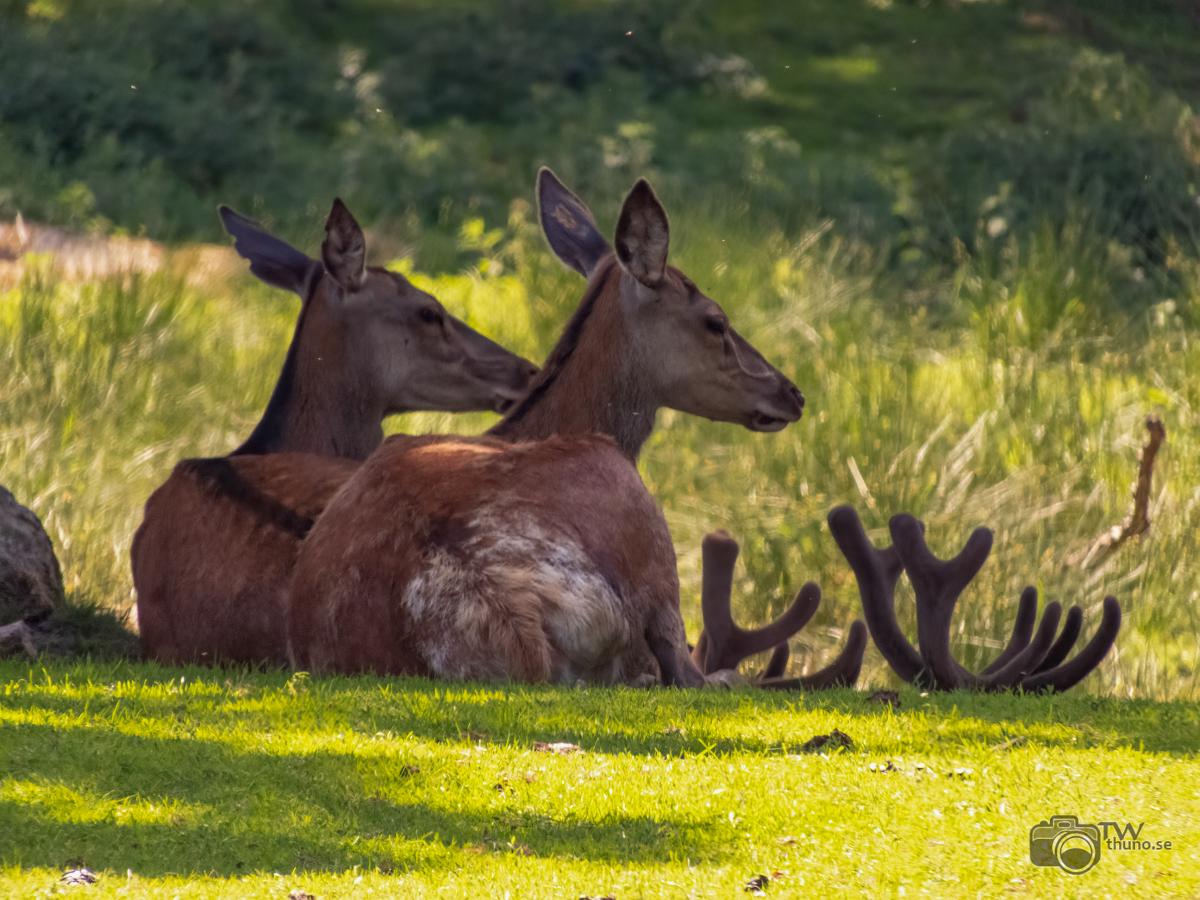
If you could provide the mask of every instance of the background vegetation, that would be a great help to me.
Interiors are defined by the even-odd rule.
[[[747,621],[779,608],[804,579],[820,581],[827,598],[800,664],[822,662],[857,609],[856,589],[822,522],[833,504],[853,502],[873,529],[903,509],[927,518],[934,545],[948,553],[980,522],[997,529],[995,557],[960,609],[956,642],[969,662],[995,652],[1023,584],[1090,607],[1115,592],[1128,616],[1117,652],[1087,684],[1103,694],[1193,698],[1200,694],[1200,446],[1200,247],[1199,21],[1184,2],[852,2],[499,2],[164,3],[0,1],[0,200],[0,211],[89,231],[137,233],[178,244],[222,240],[213,208],[228,201],[313,249],[330,197],[340,193],[372,229],[374,257],[412,270],[453,309],[527,356],[544,356],[583,287],[546,252],[529,201],[536,164],[550,164],[591,203],[607,230],[632,179],[648,174],[673,214],[673,259],[728,308],[738,328],[795,378],[810,400],[803,422],[771,437],[666,413],[644,459],[644,473],[675,531],[689,612],[696,612],[699,537],[711,527],[728,526],[745,545],[737,599]],[[185,253],[162,274],[77,284],[37,269],[0,295],[0,478],[43,517],[57,544],[74,599],[125,610],[131,603],[127,547],[144,499],[179,457],[220,453],[237,444],[264,405],[296,311],[295,301],[238,275],[192,272]],[[1144,414],[1161,413],[1170,436],[1157,473],[1151,535],[1086,573],[1072,560],[1126,512]],[[390,423],[394,429],[476,432],[488,417],[413,416]],[[886,683],[888,671],[872,655],[867,680]]]

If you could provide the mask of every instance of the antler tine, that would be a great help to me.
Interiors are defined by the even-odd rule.
[[[976,529],[961,552],[951,560],[941,560],[930,551],[925,541],[923,524],[909,514],[893,516],[889,523],[893,542],[916,594],[918,638],[921,655],[936,686],[942,689],[952,689],[970,685],[976,678],[955,661],[950,650],[950,631],[952,614],[961,591],[978,572],[990,551],[992,540],[991,532],[985,528]]]
[[[772,648],[784,641],[803,628],[815,613],[820,601],[820,588],[811,582],[805,584],[797,594],[789,608],[776,620],[760,628],[747,630],[739,627],[732,621],[731,604],[732,577],[739,546],[726,532],[715,532],[706,537],[703,544],[702,611],[705,629],[698,642],[692,657],[707,675],[719,670],[735,668],[745,658]]]
[[[758,682],[758,686],[768,689],[785,690],[803,689],[808,690],[816,690],[836,687],[853,686],[860,674],[868,638],[868,630],[862,621],[857,619],[852,622],[845,647],[835,660],[821,670],[811,674],[794,678],[773,678],[765,677]]]
[[[924,524],[909,514],[899,514],[890,519],[889,526],[894,544],[915,590],[947,599],[956,599],[977,574],[989,556],[993,540],[992,532],[984,527],[975,528],[962,551],[952,559],[942,560],[935,556],[929,548],[924,537]]]
[[[855,510],[849,506],[838,506],[827,517],[828,524],[838,546],[855,574],[867,627],[881,653],[896,673],[905,681],[916,682],[922,678],[926,667],[921,655],[904,634],[896,618],[894,592],[902,568],[899,556],[894,547],[876,548],[869,539]]]
[[[1019,608],[1010,641],[1000,655],[980,673],[984,678],[992,676],[1007,666],[1010,661],[1029,645],[1037,615],[1037,589],[1031,586],[1022,592]],[[1083,614],[1081,607],[1073,606],[1068,612],[1060,635],[1047,650],[1043,658],[1030,671],[1034,673],[1048,670],[1057,666],[1064,660],[1077,640],[1081,631]]]
[[[781,678],[785,673],[790,657],[790,649],[787,642],[780,642],[775,648],[762,674],[761,679]]]
[[[1003,650],[980,674],[988,675],[1006,665],[1013,657],[1027,646],[1032,638],[1037,619],[1037,601],[1038,593],[1035,587],[1030,586],[1022,590],[1010,640]]]
[[[1047,604],[1033,640],[1026,639],[1036,603],[1036,592],[1030,587],[1023,592],[1012,637],[1001,657],[979,676],[958,665],[950,651],[950,620],[959,595],[985,562],[991,545],[991,532],[976,528],[963,551],[954,560],[940,561],[927,548],[919,522],[910,516],[897,516],[890,522],[893,539],[918,598],[918,637],[922,655],[940,689],[966,687],[991,691],[1019,687],[1026,691],[1067,690],[1098,666],[1117,638],[1121,619],[1120,606],[1112,596],[1105,599],[1101,625],[1089,643],[1071,661],[1060,664],[1078,638],[1082,622],[1082,611],[1075,607],[1068,614],[1061,633],[1056,636],[1063,609],[1057,602]]]
[[[775,647],[781,642],[785,642],[804,627],[816,612],[820,604],[821,594],[820,587],[811,581],[802,586],[785,612],[773,622],[755,629],[744,629],[735,625],[729,651],[737,659],[727,666],[731,668],[748,657]]]
[[[962,669],[966,686],[988,690],[1000,690],[1014,687],[1024,678],[1036,670],[1054,643],[1062,613],[1061,605],[1055,601],[1046,606],[1036,634],[1030,644],[1016,655],[1004,666],[985,676],[977,676]]]
[[[1063,662],[1078,639],[1082,629],[1083,611],[1081,607],[1073,605],[1068,612],[1061,633],[1044,658],[1034,671],[1035,674],[1053,669]]]
[[[819,607],[821,595],[819,586],[809,581],[798,592],[787,610],[775,621],[756,629],[744,629],[730,621],[725,641],[718,641],[710,637],[707,629],[700,637],[694,657],[705,673],[709,674],[722,669],[732,669],[750,656],[774,648],[774,653],[778,654],[780,644],[786,648],[786,641],[805,626]],[[783,657],[782,665],[786,665],[787,656]]]
[[[1047,671],[1039,672],[1023,680],[1020,687],[1027,692],[1054,691],[1058,692],[1065,691],[1076,684],[1097,667],[1114,644],[1120,629],[1122,615],[1119,603],[1113,595],[1104,598],[1101,624],[1090,642],[1071,660]]]
[[[693,651],[693,658],[704,672],[710,672],[707,662],[715,647],[720,648],[727,644],[733,628],[731,605],[731,596],[734,568],[739,551],[738,543],[724,529],[707,534],[702,542],[702,586],[701,595],[702,617],[704,629]]]

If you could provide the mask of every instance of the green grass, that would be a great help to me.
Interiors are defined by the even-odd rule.
[[[733,897],[755,874],[774,874],[768,897],[832,894],[963,896],[1195,896],[1200,889],[1200,763],[1196,759],[1197,704],[1104,700],[1081,695],[1057,698],[901,695],[898,711],[849,690],[820,695],[490,687],[397,680],[313,679],[127,664],[74,663],[44,666],[0,663],[0,894],[47,894],[64,870],[83,863],[102,875],[95,896],[278,897],[297,887],[318,895],[578,897]],[[1143,838],[1174,841],[1170,851],[1106,851],[1092,872],[1078,878],[1029,863],[1028,827],[1056,814],[1077,814],[1082,821],[1145,822]],[[825,753],[802,750],[808,739],[835,729],[851,737],[852,747]],[[565,756],[536,750],[535,743],[560,741],[582,748]]]

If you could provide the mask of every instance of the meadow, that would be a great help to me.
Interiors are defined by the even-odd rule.
[[[458,685],[399,679],[319,679],[116,663],[40,666],[0,662],[0,751],[11,770],[0,782],[0,890],[8,896],[284,897],[297,889],[317,897],[736,897],[754,877],[767,876],[766,897],[857,896],[1194,897],[1200,888],[1200,810],[1194,740],[1200,719],[1194,704],[1102,699],[1083,694],[1039,697],[898,694],[896,708],[848,689],[815,695]],[[1079,877],[1029,864],[1029,828],[1059,814],[1078,814],[1081,821],[1143,824],[1141,839],[1173,842],[1170,850],[1104,850],[1095,868]],[[86,864],[101,876],[90,889],[57,884],[62,871]]]
[[[77,860],[105,869],[102,890],[240,896],[304,887],[322,896],[363,890],[527,896],[729,896],[758,872],[788,871],[769,893],[793,896],[847,884],[872,894],[1098,893],[1195,896],[1200,634],[1200,25],[1184,3],[908,2],[479,3],[355,0],[299,12],[283,2],[162,4],[43,1],[0,4],[0,81],[23,89],[0,92],[0,220],[16,214],[89,233],[147,235],[172,248],[161,272],[78,282],[28,257],[20,279],[0,285],[0,481],[42,517],[63,563],[78,660],[49,658],[0,666],[1,880],[19,894],[52,888],[55,871]],[[235,671],[171,670],[115,659],[131,654],[129,544],[146,497],[180,458],[226,453],[251,430],[280,365],[299,303],[232,266],[201,266],[197,245],[223,241],[214,206],[227,201],[314,253],[330,198],[339,193],[368,227],[375,261],[402,269],[475,327],[531,359],[544,357],[584,287],[545,247],[531,202],[536,165],[551,164],[611,232],[623,194],[640,174],[652,180],[672,218],[672,260],[727,309],[736,328],[799,385],[809,401],[800,423],[767,436],[666,411],[640,465],[673,530],[691,635],[698,632],[700,538],[724,526],[743,544],[734,603],[747,623],[779,611],[806,579],[822,585],[822,609],[794,646],[795,671],[829,661],[859,608],[855,582],[823,522],[832,506],[853,503],[875,539],[901,510],[925,519],[933,548],[947,556],[981,523],[996,531],[994,556],[960,603],[953,638],[958,658],[976,667],[1003,646],[1022,586],[1085,607],[1090,630],[1105,593],[1119,597],[1126,623],[1111,657],[1067,698],[924,696],[905,689],[895,713],[848,691],[822,696],[643,694],[309,679]],[[1172,857],[1124,854],[1074,882],[1028,865],[1025,829],[1053,813],[1128,819],[1180,835]],[[1154,474],[1148,534],[1084,565],[1088,547],[1126,516],[1147,414],[1168,430]],[[494,417],[415,414],[388,421],[390,431],[477,433]],[[797,747],[836,726],[855,747],[821,755]],[[895,689],[895,678],[871,648],[860,685]],[[585,748],[561,758],[529,747],[558,739]],[[900,620],[914,632],[911,595],[900,590]]]

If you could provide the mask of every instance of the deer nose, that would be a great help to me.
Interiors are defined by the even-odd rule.
[[[805,406],[805,398],[801,391],[792,384],[788,384],[786,392],[788,396],[798,413],[802,412]]]

